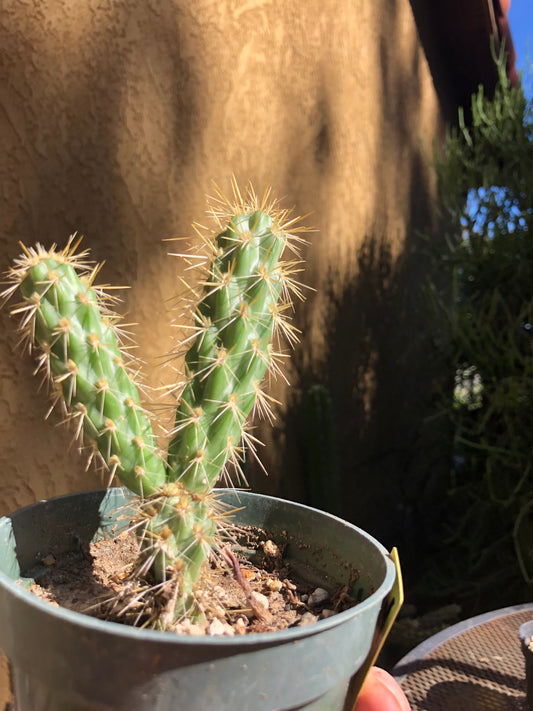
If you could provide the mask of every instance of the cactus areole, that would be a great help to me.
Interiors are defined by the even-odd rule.
[[[260,388],[266,372],[276,373],[279,336],[292,343],[296,336],[286,314],[292,290],[302,296],[292,276],[298,262],[279,261],[287,243],[298,241],[296,223],[267,196],[260,202],[250,187],[243,197],[234,184],[234,201],[230,202],[219,193],[211,212],[218,224],[214,237],[202,235],[203,272],[191,312],[194,328],[184,341],[184,379],[166,454],[160,451],[150,419],[144,410],[130,357],[124,354],[118,316],[111,309],[113,299],[94,283],[98,269],[87,260],[87,252],[78,252],[79,242],[71,238],[65,249],[26,248],[9,273],[11,285],[4,293],[6,297],[19,290],[24,301],[11,311],[21,317],[20,328],[31,350],[36,352],[40,370],[47,374],[55,404],[67,413],[77,437],[101,462],[107,470],[139,497],[139,519],[133,523],[140,537],[142,556],[137,569],[144,574],[150,569],[155,587],[172,586],[172,621],[186,615],[202,616],[193,592],[208,559],[217,546],[217,521],[221,514],[212,490],[230,462],[240,470],[247,444],[254,451],[254,440],[247,432],[247,420],[254,409],[271,417],[268,398]]]

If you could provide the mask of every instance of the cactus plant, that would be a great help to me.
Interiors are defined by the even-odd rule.
[[[303,397],[304,422],[303,426],[302,437],[306,471],[308,501],[311,506],[317,506],[328,512],[340,515],[343,501],[342,497],[338,451],[336,435],[338,430],[336,424],[331,392],[325,384],[315,383],[308,388]]]
[[[115,474],[138,498],[139,517],[135,524],[141,543],[140,575],[150,571],[156,587],[167,589],[165,615],[160,615],[157,625],[186,616],[202,616],[194,591],[212,551],[217,548],[217,506],[213,488],[231,461],[240,469],[247,441],[253,450],[254,441],[247,431],[247,419],[254,409],[271,417],[268,397],[260,387],[265,375],[279,371],[277,350],[281,335],[292,344],[297,336],[287,317],[291,293],[302,294],[292,275],[298,270],[298,260],[279,261],[287,244],[297,253],[299,227],[267,192],[261,201],[250,186],[242,195],[234,181],[232,201],[218,192],[211,208],[217,227],[214,237],[203,236],[202,246],[206,248],[205,272],[192,308],[193,332],[186,340],[184,380],[166,455],[159,449],[150,419],[142,406],[138,384],[121,344],[119,321],[107,292],[94,284],[98,269],[89,262],[87,251],[79,251],[79,241],[72,237],[64,249],[37,247],[25,249],[9,272],[10,285],[3,295],[21,292],[24,301],[11,311],[21,316],[20,329],[31,351],[37,350],[38,368],[47,375],[55,404],[64,409],[75,426],[75,435],[91,447],[113,478]]]

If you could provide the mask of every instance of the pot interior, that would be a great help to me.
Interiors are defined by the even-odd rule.
[[[238,491],[220,489],[221,499],[230,510],[235,509],[233,521],[237,526],[263,529],[275,543],[283,545],[285,559],[294,574],[307,582],[331,590],[340,585],[347,586],[351,595],[360,603],[382,585],[387,575],[387,566],[383,555],[385,551],[379,543],[358,528],[335,517],[305,506],[275,498]],[[97,537],[112,536],[129,524],[128,508],[133,497],[126,489],[114,488],[61,497],[27,507],[0,521],[0,570],[12,579],[36,579],[48,569],[42,560],[50,554],[57,558],[77,550]]]

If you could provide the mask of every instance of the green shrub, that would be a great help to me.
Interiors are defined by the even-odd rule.
[[[472,98],[471,120],[467,125],[462,110],[459,114],[459,126],[450,132],[445,150],[437,162],[443,223],[446,227],[447,249],[438,259],[440,285],[443,265],[450,279],[444,289],[435,288],[441,343],[445,343],[446,371],[455,375],[454,386],[440,385],[447,398],[443,406],[449,416],[453,432],[453,457],[449,514],[450,536],[435,562],[433,583],[448,593],[455,590],[459,599],[478,609],[498,602],[511,603],[527,596],[527,585],[533,582],[533,109],[522,88],[512,88],[506,76],[504,58],[498,58],[499,82],[493,97],[487,97],[481,87]]]

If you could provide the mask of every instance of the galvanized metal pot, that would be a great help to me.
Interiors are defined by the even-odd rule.
[[[274,536],[284,530],[288,536],[287,557],[297,567],[312,566],[328,579],[347,583],[355,568],[359,576],[354,585],[363,601],[353,608],[309,626],[291,628],[284,631],[231,637],[193,637],[133,628],[80,614],[42,602],[14,581],[32,569],[48,552],[57,557],[76,546],[111,530],[131,495],[124,489],[87,492],[41,502],[0,520],[0,646],[11,660],[16,711],[178,711],[269,711],[278,710],[341,711],[347,707],[347,691],[352,679],[369,653],[381,606],[395,579],[395,569],[384,547],[357,527],[308,507],[265,496],[225,490],[223,500],[241,510],[236,514],[235,523],[267,529]]]

